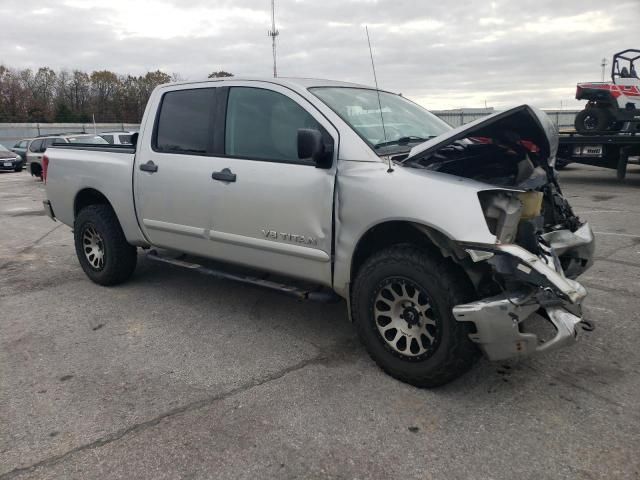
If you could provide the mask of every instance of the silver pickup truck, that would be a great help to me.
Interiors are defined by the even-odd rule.
[[[575,215],[561,191],[554,166],[558,140],[557,130],[542,111],[523,105],[454,129],[403,96],[350,83],[304,79],[241,80],[234,79],[166,84],[155,89],[147,105],[135,146],[52,145],[44,160],[48,215],[72,227],[78,259],[88,278],[103,286],[125,282],[135,270],[138,248],[147,249],[149,258],[196,269],[217,276],[272,288],[306,299],[328,301],[342,296],[364,345],[377,364],[392,376],[418,387],[442,385],[467,371],[481,352],[494,361],[546,351],[573,342],[581,324],[581,303],[587,291],[574,279],[592,264],[594,241],[590,226]]]

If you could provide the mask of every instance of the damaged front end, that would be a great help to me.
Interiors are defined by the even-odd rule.
[[[592,265],[595,245],[591,227],[575,215],[560,188],[554,166],[558,140],[556,128],[544,113],[524,105],[460,127],[414,148],[403,162],[405,166],[441,172],[472,179],[492,185],[478,192],[478,199],[489,230],[495,237],[495,243],[463,243],[451,254],[465,270],[474,284],[481,300],[453,307],[453,314],[458,321],[472,323],[475,328],[470,337],[491,360],[501,360],[554,349],[575,340],[582,319],[581,305],[587,291],[574,279]],[[553,327],[552,333],[540,334],[535,327],[545,323]]]

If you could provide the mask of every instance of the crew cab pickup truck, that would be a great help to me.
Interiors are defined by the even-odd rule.
[[[304,79],[241,80],[236,79],[164,84],[152,92],[134,146],[55,144],[47,150],[45,159],[46,209],[51,217],[73,227],[78,261],[89,278],[102,286],[125,282],[135,270],[138,248],[147,249],[149,258],[192,268],[217,276],[277,289],[304,298],[320,300],[342,297],[364,345],[377,364],[392,376],[421,388],[442,385],[466,372],[480,353],[495,361],[547,351],[575,341],[581,322],[581,303],[587,291],[574,279],[592,264],[594,241],[590,226],[575,215],[561,191],[554,166],[558,140],[557,130],[543,113],[525,104],[454,129],[403,96],[349,83]]]

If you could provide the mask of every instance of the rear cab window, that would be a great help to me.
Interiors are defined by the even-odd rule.
[[[213,129],[215,98],[215,88],[200,88],[198,89],[177,90],[168,92],[163,95],[157,119],[152,145],[153,150],[158,152],[178,154],[201,155],[211,154],[213,149]]]
[[[105,145],[109,143],[101,137],[97,135],[84,135],[86,136],[67,137],[66,142],[74,144],[92,144]],[[66,140],[62,139],[60,140],[64,142]]]

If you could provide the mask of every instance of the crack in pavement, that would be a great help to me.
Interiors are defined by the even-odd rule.
[[[191,402],[167,411],[151,419],[118,430],[87,444],[81,445],[61,454],[46,458],[26,467],[18,467],[0,475],[0,480],[8,480],[32,472],[41,467],[49,467],[57,464],[77,453],[105,446],[121,439],[130,434],[142,431],[157,425],[165,419],[184,413],[191,412],[253,389],[284,377],[291,373],[305,368],[311,365],[325,364],[331,361],[331,355],[335,354],[337,361],[346,350],[352,350],[353,342],[347,341],[327,349],[310,359],[302,361],[265,377],[253,380],[234,389],[205,398]]]
[[[571,375],[565,372],[561,374],[550,374],[533,365],[524,365],[524,367],[548,378],[553,379],[566,385],[593,396],[608,404],[625,410],[626,413],[640,420],[640,415],[634,412],[629,410],[628,406],[622,403],[594,391],[571,380],[570,381]]]
[[[28,252],[36,246],[40,242],[46,238],[50,234],[65,225],[60,223],[47,232],[36,240],[30,245],[22,249],[15,253],[15,256],[18,256]],[[8,266],[18,263],[20,263],[15,260],[10,260],[0,265],[0,271]]]
[[[600,262],[607,262],[621,265],[626,266],[639,268],[640,267],[640,263],[631,262],[614,259],[611,259],[607,257],[595,257],[594,260]]]
[[[593,283],[589,281],[581,281],[580,283],[584,286],[594,289],[610,293],[614,293],[621,296],[626,297],[637,299],[638,297],[637,293],[634,293],[628,290],[603,286],[596,283]]]

